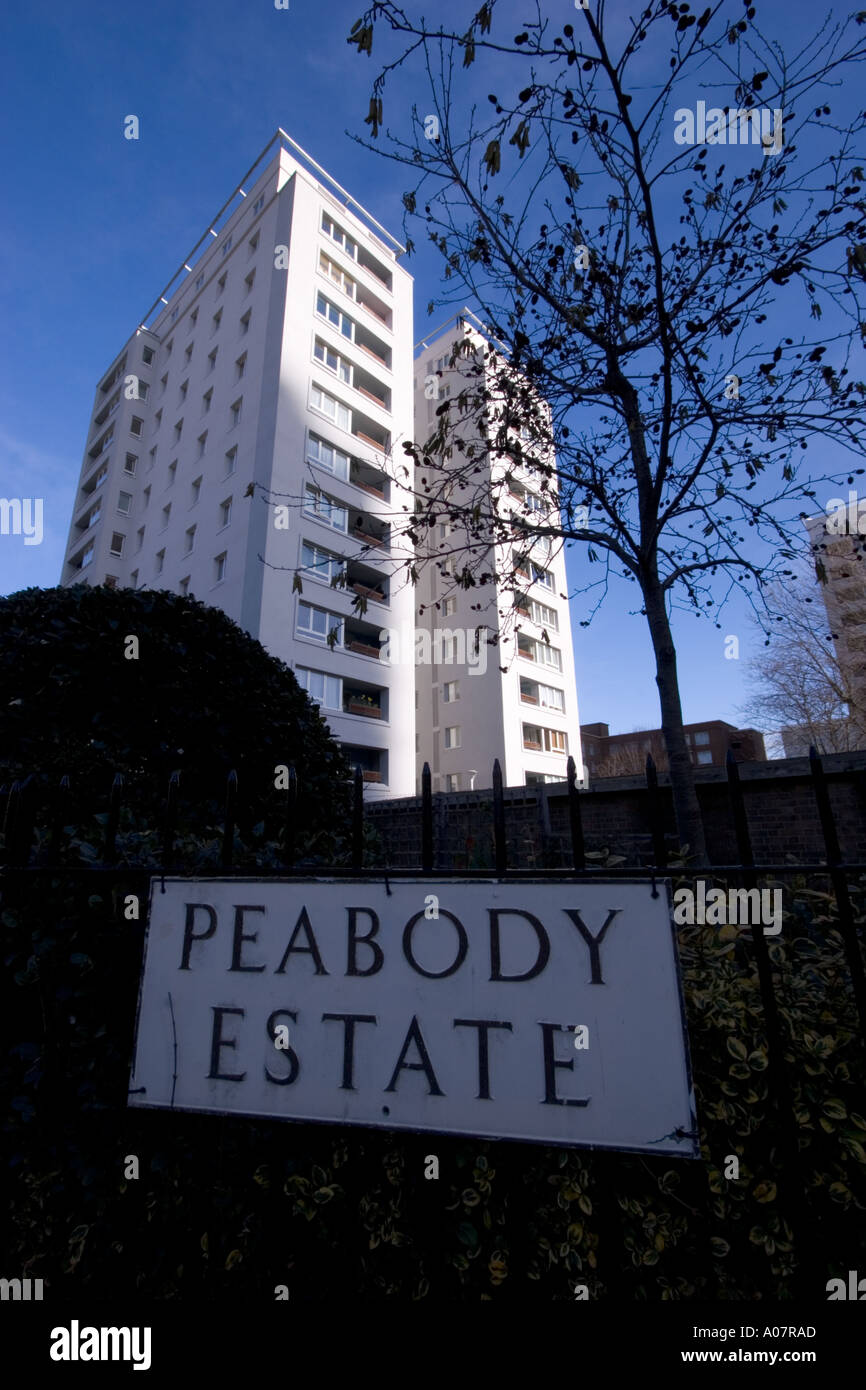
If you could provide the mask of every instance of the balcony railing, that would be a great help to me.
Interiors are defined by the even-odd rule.
[[[384,538],[377,537],[364,531],[358,527],[354,527],[351,533],[352,537],[364,543],[371,544],[377,547],[382,547],[385,543]]]
[[[385,453],[387,449],[384,443],[373,438],[360,430],[355,431],[355,437],[370,445],[379,451]]]
[[[380,659],[380,649],[357,639],[351,639],[346,644],[346,649],[357,654],[368,656],[376,659]]]
[[[359,700],[354,700],[350,698],[346,704],[346,713],[379,719],[383,716],[381,709],[378,705],[369,704]]]
[[[385,593],[376,588],[368,586],[359,581],[351,582],[351,587],[355,593],[364,598],[378,602],[385,602]]]

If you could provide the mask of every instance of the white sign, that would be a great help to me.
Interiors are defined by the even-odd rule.
[[[699,1150],[668,883],[641,882],[275,879],[153,879],[129,1104],[516,1139],[697,1157]]]

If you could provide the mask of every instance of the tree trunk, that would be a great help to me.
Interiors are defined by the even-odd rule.
[[[642,589],[656,663],[656,681],[659,692],[662,728],[668,757],[675,816],[681,847],[688,846],[689,857],[699,868],[708,865],[704,829],[694,781],[693,768],[683,729],[682,713],[678,682],[676,654],[665,605],[665,598],[657,575],[643,577]]]

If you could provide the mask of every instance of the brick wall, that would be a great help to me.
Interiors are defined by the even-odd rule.
[[[826,856],[807,757],[738,765],[755,860],[760,864],[802,860],[820,862]],[[580,796],[586,851],[610,850],[634,866],[651,862],[651,835],[648,817],[648,797],[643,777],[602,778]],[[571,861],[566,796],[557,783],[538,787],[505,789],[508,865],[515,868],[568,867]],[[491,790],[434,794],[433,800],[435,869],[492,869],[494,864]],[[822,759],[844,860],[866,860],[866,752],[831,754]],[[367,804],[364,812],[380,838],[382,863],[394,868],[414,868],[420,864],[421,800],[416,797]],[[694,770],[712,864],[736,863],[738,858],[725,770],[710,767]],[[678,848],[668,775],[659,773],[659,798],[669,850]]]

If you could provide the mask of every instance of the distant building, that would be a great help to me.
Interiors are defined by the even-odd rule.
[[[457,577],[474,553],[470,533],[458,517],[450,521],[443,506],[441,519],[417,548],[423,564],[415,593],[420,608],[415,634],[430,654],[416,666],[416,772],[418,789],[424,762],[430,763],[433,792],[489,787],[494,759],[499,759],[506,786],[535,785],[565,781],[568,756],[574,757],[580,782],[583,774],[574,658],[563,544],[539,535],[517,556],[517,545],[491,541],[485,553],[496,582],[482,608],[478,588],[460,585]],[[420,342],[416,351],[415,403],[416,440],[432,435],[444,399],[457,398],[467,389],[478,391],[482,372],[492,396],[501,359],[492,352],[475,316],[467,308]],[[482,486],[482,469],[502,509],[558,529],[562,524],[555,490],[539,486],[539,469],[528,469],[507,453],[482,454],[483,440],[476,423],[470,419],[461,430],[464,439],[475,439],[484,460],[478,483],[461,483],[458,457],[456,482],[449,483],[450,462],[430,460],[421,477],[436,479],[436,489],[465,505]],[[520,588],[515,593],[508,578],[515,566]],[[527,427],[519,426],[513,434],[529,440]],[[479,651],[473,648],[480,628]]]
[[[862,748],[866,742],[866,729],[861,728],[866,702],[866,567],[863,562],[866,551],[866,500],[860,501],[852,490],[846,507],[841,506],[843,499],[830,499],[827,512],[804,519],[838,663],[839,671],[849,710],[851,729],[842,730],[842,721],[834,721],[832,745],[833,749]]]
[[[667,770],[668,764],[662,729],[657,729],[610,735],[608,725],[603,722],[581,725],[581,738],[584,756],[590,778],[643,774],[647,755],[651,754],[658,770]],[[737,762],[766,761],[763,734],[753,729],[739,729],[723,721],[715,720],[683,726],[693,766],[724,766],[729,748]]]

